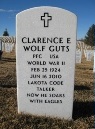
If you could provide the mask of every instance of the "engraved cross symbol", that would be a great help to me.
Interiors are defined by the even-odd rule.
[[[52,16],[49,16],[49,13],[44,13],[44,16],[41,16],[41,20],[45,21],[44,22],[44,27],[49,27],[49,21],[52,20]]]

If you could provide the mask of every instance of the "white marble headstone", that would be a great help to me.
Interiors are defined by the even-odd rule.
[[[9,52],[10,54],[11,50],[11,46],[10,43],[5,43],[5,52]]]
[[[17,88],[18,108],[18,112],[21,113],[21,112],[36,115],[56,117],[67,119],[72,119],[73,100],[74,88],[74,83],[75,61],[76,38],[76,28],[77,20],[76,15],[66,10],[54,7],[36,7],[38,8],[33,8],[25,10],[16,15],[16,21],[16,54],[17,82]]]
[[[94,62],[93,71],[95,74],[95,50],[94,53]],[[95,78],[95,75],[94,76]]]
[[[78,50],[76,52],[76,63],[81,63],[82,53],[82,51]]]
[[[2,42],[2,51],[5,51],[5,44],[6,43]]]
[[[87,50],[86,57],[87,61],[91,61],[93,56],[94,56],[94,51],[92,50]]]

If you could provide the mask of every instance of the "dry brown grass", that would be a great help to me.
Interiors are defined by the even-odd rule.
[[[17,113],[17,102],[16,83],[16,64],[15,53],[13,52],[11,53],[3,53],[3,57],[1,62],[0,60],[0,129],[94,129],[94,89],[93,82],[94,84],[93,67],[93,61],[89,62],[86,61],[84,57],[83,56],[82,63],[80,64],[76,64],[75,78],[75,82],[74,101],[73,115],[73,119],[72,121],[68,121],[61,119],[56,118],[44,117],[28,115],[22,115]]]

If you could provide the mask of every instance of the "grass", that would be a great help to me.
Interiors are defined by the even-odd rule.
[[[28,115],[18,114],[17,111],[17,93],[16,74],[16,64],[15,53],[13,52],[11,53],[3,53],[3,56],[1,61],[0,62],[0,129],[94,129],[94,84],[93,65],[93,61],[89,62],[88,63],[84,57],[82,59],[82,63],[80,64],[76,64],[75,77],[75,82],[74,97],[73,116],[73,120],[69,121],[63,119],[47,117],[39,116]]]

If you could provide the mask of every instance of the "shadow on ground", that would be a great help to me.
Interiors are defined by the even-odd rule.
[[[4,62],[16,62],[16,59],[14,58],[7,58],[3,57],[1,61]]]
[[[93,115],[94,115],[94,107],[95,103],[93,102],[74,102],[73,111],[73,119],[75,120],[79,118],[83,118],[90,117]]]
[[[14,84],[15,85],[9,85],[11,84],[7,85],[8,84],[4,85],[0,84],[0,87],[5,88],[16,88],[18,86]]]
[[[74,88],[74,90],[91,90],[90,87],[81,85],[75,85]]]

